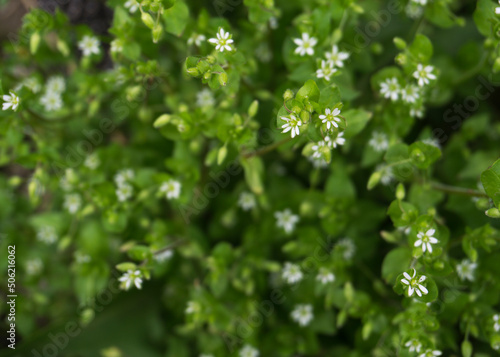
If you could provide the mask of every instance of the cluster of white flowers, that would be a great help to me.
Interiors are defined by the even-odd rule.
[[[407,347],[408,348],[410,352],[420,352],[422,345],[419,340],[418,340],[414,338],[406,342],[405,347]]]
[[[220,28],[218,33],[216,34],[216,38],[212,38],[208,39],[208,43],[209,42],[216,46],[215,49],[220,52],[229,51],[233,51],[235,47],[231,44],[235,41],[230,37],[232,37],[230,33],[229,32],[225,32],[223,28]]]
[[[83,165],[92,170],[94,170],[98,168],[100,164],[100,160],[98,155],[97,153],[93,153],[89,155],[88,155],[85,160]]]
[[[435,229],[429,229],[425,232],[419,232],[417,235],[417,239],[414,244],[415,247],[421,247],[423,254],[427,251],[431,254],[433,250],[432,245],[438,243],[438,239],[434,237],[433,236],[435,232]]]
[[[257,349],[250,345],[244,345],[239,351],[239,357],[258,357],[260,356],[260,352]]]
[[[91,257],[87,254],[83,253],[79,251],[76,251],[74,254],[74,258],[76,263],[79,264],[87,263],[91,261]]]
[[[336,247],[340,251],[342,255],[345,260],[350,260],[354,257],[356,250],[356,246],[353,240],[347,237],[342,239],[337,242]]]
[[[296,223],[298,223],[299,219],[298,215],[293,214],[291,210],[287,208],[286,210],[280,211],[275,212],[274,215],[277,221],[276,223],[277,227],[282,228],[283,228],[286,233],[292,233],[295,228]]]
[[[467,259],[463,259],[460,263],[456,265],[456,270],[458,275],[461,280],[467,280],[474,281],[475,279],[475,271],[477,267],[477,264],[472,262]]]
[[[282,278],[289,284],[294,284],[298,282],[303,279],[303,274],[301,270],[299,265],[293,264],[287,261],[284,265],[282,272]]]
[[[213,107],[215,104],[215,99],[213,95],[211,90],[207,89],[204,89],[197,93],[196,100],[196,104],[197,106],[202,108],[207,107]]]
[[[100,53],[100,42],[98,38],[94,36],[85,35],[78,43],[78,47],[82,52],[84,57],[87,57],[93,55],[91,54],[99,55]]]
[[[20,102],[20,98],[12,91],[11,90],[9,95],[3,95],[2,99],[4,101],[2,106],[2,110],[4,111],[10,109],[14,111],[16,111],[18,107]]]
[[[308,304],[299,304],[298,306],[297,304],[291,314],[292,319],[296,322],[301,326],[303,327],[308,325],[313,318],[314,317],[313,313],[313,309],[312,305]]]
[[[425,281],[426,280],[426,276],[422,275],[423,276],[417,276],[416,271],[417,270],[413,269],[413,275],[411,276],[407,273],[405,272],[403,273],[404,277],[401,281],[403,284],[408,286],[408,296],[410,297],[415,293],[420,297],[423,295],[427,295],[428,291],[421,283]]]
[[[176,180],[170,179],[169,181],[163,182],[159,189],[160,192],[165,195],[166,199],[170,200],[173,199],[178,199],[180,195],[181,189],[181,184],[180,182]]]
[[[116,38],[110,44],[110,51],[113,53],[121,53],[123,50],[123,44],[124,46],[123,40]]]
[[[427,349],[424,353],[420,354],[419,357],[433,357],[442,355],[442,352],[438,350]]]
[[[342,68],[344,65],[344,61],[349,58],[350,54],[347,52],[340,51],[337,45],[333,45],[331,52],[326,52],[325,54],[326,60],[321,60],[321,64],[320,68],[316,72],[317,78],[323,78],[327,81],[330,81],[332,75],[336,73],[339,70],[336,68]]]
[[[323,285],[334,281],[335,280],[335,276],[332,272],[325,268],[320,268],[320,269],[317,276],[316,275],[316,280],[320,281]]]
[[[143,280],[142,279],[142,273],[138,270],[132,271],[134,270],[129,270],[121,276],[119,279],[121,283],[121,288],[127,290],[129,290],[132,285],[135,285],[136,289],[141,289]]]
[[[31,276],[39,274],[42,270],[43,268],[43,263],[41,259],[39,258],[35,258],[33,259],[27,260],[26,263],[25,267],[27,275],[31,275]]]
[[[50,112],[59,110],[63,107],[62,94],[66,88],[66,84],[64,78],[61,76],[51,76],[47,81],[44,94],[40,97],[40,102],[43,106],[45,111]]]
[[[51,226],[41,226],[37,232],[37,239],[42,242],[47,244],[51,244],[57,241],[57,234],[55,229]]]
[[[173,255],[173,250],[169,249],[168,249],[155,254],[154,253],[154,258],[157,262],[162,263],[170,259]]]
[[[82,201],[81,196],[77,193],[66,194],[64,201],[64,207],[69,213],[74,214],[80,209]]]
[[[125,169],[120,171],[115,175],[114,179],[117,186],[115,192],[119,201],[123,202],[129,199],[133,194],[133,187],[129,182],[135,177],[133,170],[129,169]]]
[[[297,38],[293,39],[293,41],[297,46],[296,51],[295,49],[295,54],[299,54],[301,56],[307,55],[311,56],[314,55],[314,47],[317,43],[318,42],[316,38],[312,37],[307,33],[301,33],[301,38]]]
[[[27,77],[18,84],[14,89],[15,93],[19,91],[24,87],[28,88],[31,92],[35,94],[39,92],[40,92],[41,88],[39,81],[36,77]]]
[[[187,41],[188,45],[192,46],[193,44],[199,47],[201,46],[202,42],[206,40],[206,37],[202,34],[193,33]]]
[[[325,159],[325,153],[324,151],[326,147],[329,151],[332,148],[337,148],[337,146],[341,146],[345,144],[344,132],[339,132],[333,141],[328,135],[322,140],[316,143],[311,148],[313,152],[309,160],[317,167],[321,167],[329,165]]]
[[[256,205],[256,200],[254,195],[253,194],[246,191],[242,191],[240,195],[238,201],[238,206],[239,206],[245,211],[247,211],[252,209],[257,206]]]
[[[500,316],[499,314],[495,314],[493,317],[494,324],[493,326],[495,331],[498,332],[500,331]]]
[[[389,141],[387,135],[384,133],[374,131],[371,138],[368,143],[368,145],[378,152],[382,152],[387,150],[389,146]]]
[[[186,314],[192,314],[197,313],[201,311],[201,306],[198,302],[192,301],[188,301],[185,311]]]
[[[134,13],[138,10],[140,6],[137,0],[128,0],[124,3],[124,7],[128,9],[131,12],[129,13]]]

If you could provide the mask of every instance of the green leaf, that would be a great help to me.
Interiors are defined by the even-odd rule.
[[[426,62],[432,57],[433,51],[433,47],[431,42],[427,36],[421,34],[417,34],[412,44],[409,49],[411,54],[420,62]]]
[[[244,169],[245,175],[245,179],[248,185],[253,192],[258,195],[262,194],[264,191],[263,181],[264,169],[264,165],[261,158],[257,156],[255,156],[248,158],[242,158],[241,163]]]
[[[440,149],[433,145],[428,144],[421,142],[414,142],[409,148],[410,157],[414,165],[421,169],[426,169],[436,161],[441,155]]]
[[[298,91],[296,95],[296,99],[302,102],[306,100],[314,102],[318,102],[320,97],[320,92],[318,87],[315,81],[313,80],[309,80],[305,82],[305,84]]]
[[[481,174],[481,181],[486,193],[492,198],[496,206],[500,208],[500,158],[489,168]]]
[[[337,104],[341,101],[341,97],[340,92],[338,87],[334,85],[332,85],[321,90],[319,101],[319,103],[320,107],[325,108],[330,108]]]
[[[356,135],[363,130],[369,121],[372,117],[372,113],[361,109],[351,109],[341,113],[346,119],[347,124],[344,137],[347,139],[352,137]]]
[[[382,266],[382,276],[388,284],[393,284],[396,278],[401,272],[406,270],[410,265],[412,258],[411,250],[406,247],[400,247],[392,250],[386,255],[383,261]]]
[[[184,2],[180,1],[176,1],[174,5],[170,8],[164,11],[163,17],[165,24],[165,31],[175,35],[180,36],[184,30],[188,22],[189,18],[189,8]]]
[[[476,9],[473,16],[474,20],[479,31],[482,35],[489,37],[493,32],[494,25],[498,22],[495,18],[495,14],[494,9],[496,5],[494,2],[487,0],[479,0],[477,3]]]
[[[388,214],[396,227],[406,227],[415,221],[418,217],[418,209],[413,205],[407,202],[400,201],[395,199],[391,204],[388,210]]]

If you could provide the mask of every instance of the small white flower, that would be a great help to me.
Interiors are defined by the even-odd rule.
[[[320,268],[318,275],[316,276],[316,280],[320,281],[323,285],[324,285],[335,280],[335,275],[327,269],[325,268]]]
[[[160,191],[161,192],[165,194],[167,199],[178,199],[180,195],[181,189],[181,183],[178,181],[171,179],[161,184]]]
[[[190,46],[194,44],[195,45],[198,47],[200,47],[202,43],[202,42],[206,40],[206,38],[204,35],[200,34],[193,33],[190,37],[187,42]]]
[[[94,170],[99,167],[100,163],[100,160],[98,155],[96,154],[98,153],[93,153],[89,155],[88,155],[85,160],[84,163],[85,166],[92,170]]]
[[[192,314],[197,313],[201,311],[201,307],[199,303],[194,301],[188,301],[187,304],[185,311],[186,314]]]
[[[342,112],[338,108],[334,108],[333,111],[331,109],[327,108],[325,110],[325,114],[319,115],[319,119],[321,119],[324,124],[325,122],[328,130],[332,127],[338,128],[338,123],[342,122],[341,121],[340,117],[337,116]]]
[[[168,249],[154,255],[154,258],[156,261],[161,263],[168,260],[173,256],[173,251],[170,249]]]
[[[335,147],[336,149],[337,145],[341,145],[340,146],[345,144],[345,140],[347,140],[343,137],[344,133],[345,132],[340,132],[335,139],[330,141],[330,142],[334,149]]]
[[[317,170],[319,168],[324,168],[328,167],[329,164],[328,163],[324,158],[315,158],[311,156],[307,158]]]
[[[417,69],[413,74],[413,77],[417,79],[418,80],[418,84],[419,86],[423,86],[427,84],[429,84],[429,80],[433,80],[437,78],[436,77],[432,72],[435,68],[429,65],[424,67],[422,64],[418,64]]]
[[[133,194],[133,188],[130,184],[126,183],[122,183],[118,185],[116,189],[116,193],[117,197],[120,202],[123,202],[129,199]]]
[[[440,141],[436,138],[432,137],[433,138],[427,138],[421,141],[423,142],[423,143],[434,146],[440,149],[441,149]]]
[[[392,167],[384,165],[385,164],[381,164],[376,167],[375,171],[376,171],[380,172],[381,176],[380,181],[382,184],[386,186],[390,184],[395,178]]]
[[[114,53],[121,53],[123,50],[123,41],[120,39],[115,39],[111,42],[110,47],[110,51]]]
[[[114,176],[114,179],[117,185],[119,186],[130,181],[134,178],[135,175],[133,170],[131,169],[124,169],[120,171]]]
[[[408,17],[412,19],[416,19],[422,16],[424,9],[423,7],[413,2],[408,2],[407,6],[405,8],[405,12]]]
[[[28,77],[30,78],[26,78],[22,83],[22,85],[26,86],[31,92],[36,94],[36,93],[40,92],[41,88],[41,86],[37,78],[33,77]]]
[[[285,117],[281,117],[282,120],[286,121],[286,123],[282,125],[282,129],[283,129],[282,133],[285,133],[291,130],[291,137],[293,138],[297,135],[298,137],[299,133],[300,135],[299,128],[302,124],[301,120],[296,117],[294,114],[290,115],[290,118]]]
[[[418,247],[421,246],[424,253],[425,253],[427,249],[431,254],[433,250],[432,245],[438,243],[438,239],[432,236],[435,232],[435,229],[429,229],[425,232],[419,232],[417,235],[418,240],[414,243],[414,247]]]
[[[356,247],[353,240],[349,238],[344,238],[340,240],[337,243],[336,247],[341,251],[342,255],[345,260],[351,260],[354,256],[356,251]]]
[[[255,196],[251,193],[245,191],[240,194],[238,201],[238,205],[245,211],[247,211],[253,209],[256,205],[256,201]]]
[[[493,317],[494,323],[494,329],[497,333],[498,332],[500,331],[500,316],[499,314],[495,314]]]
[[[411,2],[412,2],[419,5],[424,6],[427,4],[427,0],[411,0]]]
[[[135,13],[139,8],[139,3],[136,1],[138,0],[128,0],[124,3],[124,7],[128,9],[130,12],[131,13]]]
[[[332,75],[336,73],[337,69],[334,68],[334,64],[332,61],[328,61],[322,60],[320,69],[317,70],[316,73],[317,78],[323,78],[327,81],[330,81]]]
[[[314,317],[313,313],[313,309],[312,305],[308,304],[299,304],[298,306],[297,304],[291,314],[293,320],[303,327],[308,325],[313,318]]]
[[[334,45],[331,52],[329,52],[325,53],[326,58],[330,61],[336,66],[342,68],[344,65],[344,61],[349,58],[349,53],[340,51],[339,50],[337,45]]]
[[[36,258],[26,261],[26,265],[25,267],[27,275],[36,275],[40,273],[42,271],[43,267],[43,263],[41,259],[39,258]]]
[[[91,257],[90,256],[79,251],[76,251],[74,254],[74,258],[76,263],[79,264],[87,263],[91,261]]]
[[[60,93],[52,92],[47,91],[40,99],[40,103],[44,106],[44,110],[48,112],[60,110],[61,109],[63,104],[62,100],[61,95]]]
[[[313,150],[312,158],[317,159],[323,158],[324,154],[323,152],[323,148],[328,146],[328,145],[325,137],[325,141],[320,141],[318,142],[310,148]]]
[[[456,267],[457,273],[461,280],[468,280],[473,281],[476,279],[475,278],[474,274],[477,267],[477,264],[472,262],[467,259],[463,259]]]
[[[307,54],[307,55],[312,56],[314,53],[314,47],[317,43],[317,39],[313,37],[312,37],[307,33],[302,33],[302,38],[297,38],[293,39],[294,43],[298,46],[295,51],[294,53],[303,56]]]
[[[496,7],[495,10],[495,14],[498,14],[496,15],[500,14],[500,7]],[[499,0],[499,4],[500,4],[500,0]]]
[[[50,226],[43,226],[38,230],[37,234],[37,238],[38,240],[47,244],[51,244],[55,242],[57,239],[57,235],[55,230],[54,227]]]
[[[280,211],[275,212],[274,215],[277,221],[276,223],[277,227],[279,227],[283,228],[286,233],[291,233],[294,229],[296,224],[299,220],[299,216],[298,215],[294,215],[291,210],[287,208],[286,210]]]
[[[389,98],[393,101],[394,101],[398,100],[399,94],[401,89],[399,84],[397,78],[393,77],[388,79],[380,84],[380,92],[384,97],[385,98]]]
[[[223,28],[220,28],[218,33],[216,34],[217,38],[210,38],[208,41],[213,44],[216,45],[216,50],[222,52],[224,52],[224,50],[230,51],[234,50],[233,49],[231,45],[234,41],[230,38],[230,33],[223,30]]]
[[[278,25],[278,21],[277,18],[273,16],[269,20],[269,25],[271,29],[277,29],[279,24]]]
[[[100,42],[97,38],[97,37],[85,35],[82,39],[82,40],[78,42],[78,46],[81,51],[82,51],[84,56],[86,57],[91,55],[94,54],[98,55],[100,52]]]
[[[412,107],[410,110],[410,115],[411,117],[422,118],[424,115],[424,110],[423,106],[419,106],[417,107]]]
[[[410,84],[405,87],[401,90],[402,98],[405,101],[409,103],[415,103],[417,99],[419,99],[420,98],[419,87]]]
[[[389,142],[386,134],[378,132],[373,132],[371,138],[368,143],[375,151],[380,152],[387,150],[389,146]]]
[[[6,110],[11,109],[14,111],[16,111],[18,107],[20,102],[20,98],[13,92],[11,91],[9,95],[3,95],[3,99],[4,103],[3,102],[2,110]]]
[[[250,345],[244,345],[242,349],[239,350],[239,357],[259,357],[260,353],[257,349]]]
[[[412,339],[407,342],[406,341],[405,347],[409,348],[409,351],[412,352],[420,352],[422,345],[416,338]]]
[[[287,281],[288,284],[294,284],[298,282],[303,279],[303,274],[301,270],[299,265],[294,264],[287,262],[284,265],[282,272],[282,278]]]
[[[81,198],[79,194],[75,193],[71,194],[67,194],[65,197],[64,203],[64,207],[72,214],[76,213],[80,208],[81,204]]]
[[[213,107],[215,104],[215,100],[211,90],[204,88],[206,89],[204,89],[197,93],[196,99],[196,103],[198,107]]]
[[[59,75],[55,76],[53,76],[48,79],[46,85],[46,92],[49,93],[49,92],[54,93],[61,94],[66,88],[66,86],[65,81],[63,77]]]
[[[428,294],[428,290],[422,285],[420,283],[426,280],[426,276],[423,275],[419,277],[417,277],[415,268],[414,270],[413,268],[413,275],[411,276],[407,273],[405,272],[403,273],[404,277],[401,281],[404,284],[408,286],[408,296],[411,297],[416,291],[416,293],[420,298],[422,295],[426,295]]]
[[[441,351],[437,350],[428,349],[423,353],[418,356],[421,357],[432,357],[439,356],[443,353]]]
[[[135,285],[137,289],[141,289],[142,285],[142,275],[140,271],[138,270],[132,271],[134,270],[129,270],[121,276],[118,280],[122,283],[122,287],[126,288],[125,289],[125,290],[129,290],[132,285]]]

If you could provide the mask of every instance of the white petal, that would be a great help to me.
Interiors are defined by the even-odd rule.
[[[410,286],[409,285],[408,292],[408,296],[412,296],[414,292],[414,289]]]
[[[409,274],[405,272],[403,274],[406,279],[411,280],[411,278]]]
[[[405,285],[409,285],[411,283],[409,281],[405,279],[401,279],[401,282],[405,284]]]
[[[422,295],[419,289],[415,289],[416,292],[419,297],[423,296]]]
[[[428,291],[423,285],[419,284],[418,287],[419,290],[423,292],[422,293],[426,295],[427,293],[428,295]]]
[[[414,247],[418,247],[422,244],[422,240],[421,239],[417,240],[414,244]]]

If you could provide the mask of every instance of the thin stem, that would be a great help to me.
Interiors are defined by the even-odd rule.
[[[483,197],[488,198],[489,196],[485,193],[477,190],[466,188],[441,184],[442,183],[431,182],[430,185],[432,189],[441,191],[446,193],[462,195],[474,197]]]
[[[244,159],[245,158],[249,158],[255,156],[261,156],[271,151],[272,151],[283,144],[284,144],[292,140],[292,139],[293,138],[289,137],[274,143],[252,152],[250,152],[243,154]]]

